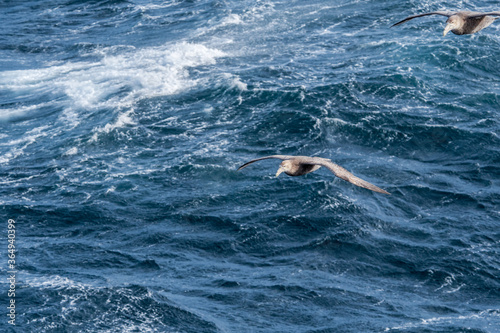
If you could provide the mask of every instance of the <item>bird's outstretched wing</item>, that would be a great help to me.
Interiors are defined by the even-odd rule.
[[[479,13],[471,15],[468,17],[473,18],[487,16],[500,16],[500,12],[498,11],[494,11],[496,12]]]
[[[354,175],[342,167],[326,159],[318,160],[316,164],[323,166],[327,168],[338,177],[351,183],[357,186],[371,190],[377,192],[385,194],[390,194],[390,193]]]
[[[391,26],[392,27],[396,26],[413,19],[416,18],[424,16],[433,15],[440,15],[444,16],[449,17],[455,14],[454,12],[436,11],[434,12],[430,12],[416,15],[410,16],[406,18],[401,21],[396,23]]]
[[[244,164],[237,169],[238,171],[244,168],[250,164],[261,160],[268,159],[295,160],[301,164],[305,164],[318,165],[323,166],[327,168],[338,177],[351,183],[357,186],[361,187],[377,192],[385,194],[390,194],[390,193],[374,185],[355,176],[351,173],[345,169],[329,160],[329,159],[317,157],[300,156],[282,155],[272,155],[255,159],[248,162]]]
[[[239,167],[237,170],[238,171],[244,168],[250,164],[261,160],[268,159],[278,159],[285,160],[290,159],[295,157],[296,156],[284,155],[270,155],[272,156],[267,156],[255,159],[248,162]]]

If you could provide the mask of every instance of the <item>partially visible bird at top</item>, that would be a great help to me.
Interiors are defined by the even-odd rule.
[[[340,166],[334,163],[329,159],[318,157],[299,156],[281,155],[272,155],[255,159],[248,162],[239,167],[238,171],[257,161],[268,159],[279,159],[283,160],[276,174],[276,178],[283,172],[290,176],[300,176],[314,171],[323,166],[330,170],[334,175],[355,185],[361,187],[377,192],[385,194],[390,194],[390,193],[366,181],[359,178]]]
[[[445,28],[443,32],[443,37],[450,31],[457,35],[473,34],[491,25],[498,17],[492,17],[495,16],[500,16],[500,11],[488,12],[458,11],[459,12],[438,11],[431,12],[410,16],[401,21],[394,24],[391,27],[398,25],[418,17],[433,15],[440,15],[448,17]]]

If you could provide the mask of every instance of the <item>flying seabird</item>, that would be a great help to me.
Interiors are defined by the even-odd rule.
[[[386,191],[370,183],[359,178],[340,166],[334,163],[329,159],[317,157],[281,155],[273,155],[255,159],[248,162],[239,167],[237,171],[242,169],[254,162],[266,159],[279,159],[283,160],[276,174],[276,178],[283,172],[290,176],[300,176],[314,171],[323,166],[330,170],[336,176],[353,184],[379,193],[390,194]]]
[[[462,11],[456,12],[437,11],[410,16],[392,26],[396,26],[413,19],[419,17],[431,15],[440,15],[448,17],[446,26],[443,32],[443,37],[450,31],[457,35],[472,34],[477,32],[487,27],[495,21],[499,17],[491,17],[494,16],[500,16],[500,11],[481,13],[483,12]]]

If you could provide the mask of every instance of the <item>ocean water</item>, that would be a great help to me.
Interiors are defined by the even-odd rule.
[[[497,1],[275,1],[271,0],[127,1],[28,0],[0,2],[0,215],[1,305],[0,332],[500,332],[500,21],[474,35],[442,37],[445,17],[426,17],[390,29],[390,25],[412,14],[441,9],[499,10]],[[326,156],[358,176],[392,193],[388,196],[354,186],[338,178],[324,168],[302,177],[275,176],[279,160],[260,161],[238,172],[237,167],[252,159],[273,154]],[[9,222],[15,225],[15,266],[8,266]],[[11,274],[15,275],[15,296],[8,296]],[[15,300],[15,326],[7,307]]]

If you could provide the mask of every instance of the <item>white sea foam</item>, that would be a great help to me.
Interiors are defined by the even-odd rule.
[[[43,137],[47,135],[47,131],[48,126],[47,125],[35,128],[25,133],[25,134],[22,138],[11,140],[1,145],[12,146],[12,147],[9,151],[2,155],[0,155],[0,164],[7,163],[11,160],[23,155],[25,149],[32,144],[35,143],[38,138]]]
[[[76,155],[78,153],[78,149],[77,147],[73,147],[71,148],[64,153],[64,155],[69,156]]]
[[[165,2],[161,4],[153,4],[137,5],[135,6],[136,10],[143,12],[145,12],[151,10],[163,9],[171,7],[175,5],[175,1],[174,3],[169,2]]]
[[[229,15],[221,22],[225,25],[236,24],[234,25],[242,24],[243,22],[241,16],[237,14],[231,14]]]
[[[58,276],[60,275],[55,275],[44,277],[37,277],[28,275],[25,281],[25,284],[30,287],[44,289],[55,289],[70,288],[83,289],[91,287],[89,285],[74,281],[66,277]]]
[[[223,74],[224,78],[228,80],[230,83],[231,87],[237,88],[238,89],[242,91],[247,91],[247,84],[241,81],[240,77],[228,73],[224,73],[226,74]]]
[[[106,192],[106,194],[110,193],[115,192],[116,188],[115,186],[111,186]]]
[[[90,141],[97,141],[100,134],[109,133],[119,128],[135,125],[134,114],[135,104],[142,99],[160,96],[166,96],[182,92],[204,82],[203,78],[191,76],[189,69],[193,67],[215,64],[217,59],[226,55],[222,51],[199,44],[181,43],[138,49],[131,47],[117,47],[103,48],[94,52],[100,60],[92,62],[81,62],[51,63],[46,68],[23,70],[7,71],[0,73],[0,91],[6,92],[10,99],[22,101],[10,108],[0,110],[0,121],[8,121],[12,119],[34,117],[42,108],[60,110],[56,122],[52,122],[51,128],[35,133],[25,133],[20,137],[3,144],[13,148],[0,155],[0,164],[7,163],[22,155],[27,147],[35,142],[40,136],[57,134],[64,128],[72,128],[77,126],[88,117],[103,111],[112,112],[111,120],[95,126]],[[233,85],[242,90],[247,89],[245,84],[234,78]],[[75,155],[75,150],[68,150],[65,155]],[[52,100],[39,103],[40,99],[46,100],[49,94]]]
[[[81,305],[83,301],[88,306],[94,306],[97,308],[100,304],[87,301],[101,296],[106,297],[103,301],[110,302],[111,296],[116,297],[120,297],[131,302],[108,304],[103,312],[96,313],[89,327],[99,328],[101,332],[156,332],[155,325],[162,320],[156,313],[148,313],[148,308],[144,308],[139,305],[133,305],[134,301],[140,301],[146,299],[152,299],[153,295],[149,290],[144,293],[138,294],[126,287],[120,287],[112,288],[104,286],[97,286],[76,281],[63,276],[55,275],[40,277],[31,276],[28,274],[25,280],[25,285],[31,288],[35,288],[41,290],[62,290],[59,295],[60,305],[61,308],[60,313],[62,319],[69,324],[80,324],[75,319],[75,312],[77,315],[81,311]],[[33,323],[42,323],[46,329],[48,327],[56,330],[60,328],[56,323],[47,323],[45,317],[33,319]],[[131,313],[137,314],[142,318],[140,322],[115,315],[116,312]],[[114,328],[106,330],[105,328],[110,326]]]
[[[130,110],[120,114],[114,123],[109,123],[107,124],[103,127],[99,127],[95,129],[95,132],[90,141],[96,141],[98,137],[98,133],[109,133],[113,130],[119,128],[130,125],[134,125],[136,124],[134,120],[132,118],[133,110]]]
[[[84,112],[109,108],[114,109],[130,108],[140,99],[149,97],[171,95],[193,87],[200,82],[199,78],[191,78],[187,68],[198,66],[215,64],[217,58],[225,56],[224,52],[201,45],[183,42],[177,44],[139,49],[107,48],[96,51],[96,55],[101,56],[101,60],[94,62],[70,62],[62,64],[55,64],[42,69],[20,70],[3,72],[0,78],[0,90],[8,91],[15,96],[41,96],[45,94],[50,94],[58,97],[62,102],[64,111],[59,120],[77,125],[81,120],[80,114]],[[41,106],[34,104],[32,105],[23,105],[2,112],[3,117],[10,117],[29,112]],[[130,124],[129,120],[121,124]]]
[[[500,317],[500,311],[497,309],[489,309],[478,312],[465,315],[451,316],[447,316],[435,317],[426,319],[422,319],[418,322],[404,324],[396,327],[386,328],[385,331],[398,330],[403,330],[415,328],[419,328],[429,326],[437,326],[451,324],[463,323],[469,325],[473,322],[481,322],[485,319],[489,320]]]
[[[8,121],[13,119],[25,117],[23,116],[30,113],[33,111],[39,110],[39,109],[53,105],[53,103],[41,103],[39,104],[30,105],[24,106],[17,106],[14,108],[4,109],[0,108],[0,122],[4,121]]]

